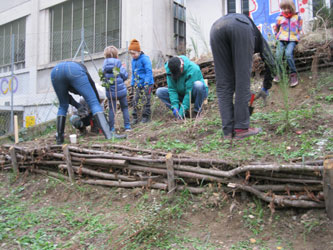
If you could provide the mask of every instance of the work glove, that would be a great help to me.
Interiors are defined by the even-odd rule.
[[[256,96],[255,100],[256,99],[262,98],[263,100],[264,106],[266,106],[267,102],[267,98],[269,95],[269,91],[267,89],[263,88],[262,88]]]
[[[82,105],[77,109],[77,113],[80,118],[87,117],[89,115],[89,111],[86,106]]]
[[[179,110],[177,108],[173,108],[172,110],[173,114],[174,115],[176,119],[182,119],[182,118],[179,114]]]

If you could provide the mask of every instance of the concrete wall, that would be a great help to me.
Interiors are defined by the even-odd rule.
[[[23,110],[25,116],[36,115],[36,122],[38,123],[55,118],[57,109],[55,105],[58,101],[52,86],[50,76],[50,72],[57,62],[50,62],[50,17],[49,8],[53,6],[66,1],[67,0],[6,0],[6,4],[0,5],[0,26],[26,16],[25,68],[14,72],[18,80],[19,84],[17,91],[14,94],[14,109]],[[131,58],[125,53],[127,44],[134,38],[139,40],[143,51],[150,56],[155,66],[161,67],[166,59],[165,55],[173,55],[173,25],[172,0],[135,0],[121,0],[121,40],[120,57],[123,62],[127,63],[129,69]],[[98,85],[99,92],[102,98],[106,95],[104,88],[100,86],[98,74],[96,69],[101,68],[104,60],[103,53],[93,54],[94,64],[90,61],[90,57],[86,56],[86,65],[93,79]],[[5,95],[0,92],[0,109],[8,109],[7,104],[11,101],[10,92]],[[10,78],[11,72],[0,73],[0,80],[4,78]]]
[[[193,45],[191,39],[192,37],[196,44],[197,44],[199,56],[210,52],[210,46],[209,35],[212,24],[219,18],[223,15],[222,0],[208,0],[204,1],[200,0],[187,0],[186,13],[186,36],[187,48],[190,48],[192,51],[190,55],[194,57]],[[194,28],[194,24],[198,24],[201,29]]]

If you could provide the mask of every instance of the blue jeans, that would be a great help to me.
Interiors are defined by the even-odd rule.
[[[193,83],[192,95],[191,99],[194,104],[194,111],[197,112],[201,112],[202,102],[206,99],[208,95],[205,84],[200,81],[197,81]],[[161,101],[170,109],[171,109],[171,103],[169,95],[168,88],[166,87],[161,87],[157,89],[156,94]],[[184,97],[179,96],[179,100],[182,101]]]
[[[279,44],[276,51],[276,57],[278,60],[282,59],[283,53],[285,53],[285,57],[287,61],[287,63],[289,67],[290,73],[296,73],[296,68],[293,56],[294,49],[296,45],[296,42],[290,41],[291,42],[283,41],[279,41]]]
[[[51,72],[51,79],[53,87],[59,100],[59,107],[57,115],[60,116],[66,116],[69,105],[69,99],[70,101],[69,92],[70,87],[75,90],[82,96],[83,96],[89,107],[93,115],[98,112],[104,112],[88,79],[87,73],[84,68],[77,63],[73,62],[61,62],[54,67]]]
[[[111,102],[111,98],[108,99],[109,103],[109,123],[111,130],[114,128],[114,120],[116,104],[117,100],[119,100],[120,105],[123,115],[124,124],[124,128],[127,129],[131,128],[130,123],[130,119],[129,112],[128,108],[127,95],[124,96],[115,98],[113,97]]]

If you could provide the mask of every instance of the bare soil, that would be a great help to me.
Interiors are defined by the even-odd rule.
[[[179,220],[173,220],[169,222],[172,227],[184,229],[181,236],[200,239],[203,243],[213,244],[213,249],[306,249],[316,250],[333,249],[333,222],[328,220],[324,209],[314,209],[310,210],[298,209],[279,209],[272,215],[265,202],[260,205],[249,196],[243,198],[229,194],[225,196],[210,193],[198,196],[191,196],[191,206],[187,207],[186,212]],[[169,148],[171,152],[183,153],[201,158],[221,158],[221,152],[213,150],[207,153],[203,153],[199,150],[206,143],[203,139],[221,129],[217,104],[217,100],[213,99],[204,109],[203,116],[199,118],[189,127],[181,121],[175,121],[165,107],[156,101],[153,105],[153,121],[148,124],[140,124],[128,134],[128,140],[115,143],[132,147],[151,148],[160,140],[177,140],[187,144],[195,143],[197,147],[188,151]],[[318,87],[318,81],[312,81],[310,73],[301,73],[300,78],[300,84],[295,88],[290,89],[289,94],[290,111],[302,107],[311,107],[320,104],[322,109],[311,117],[311,121],[305,118],[298,122],[302,125],[288,133],[276,134],[277,125],[266,121],[253,121],[253,125],[260,125],[266,133],[262,136],[264,140],[278,144],[291,140],[295,141],[300,140],[299,135],[316,130],[321,126],[327,128],[333,124],[332,104],[321,100],[319,96],[332,94],[333,83],[325,86],[318,92],[312,91]],[[54,189],[48,189],[42,198],[46,203],[60,206],[66,204],[79,206],[88,202],[93,202],[93,206],[86,206],[87,211],[92,210],[102,214],[110,210],[117,210],[117,216],[113,217],[112,223],[120,225],[127,220],[134,220],[130,211],[126,213],[124,207],[131,203],[134,207],[140,201],[143,195],[148,194],[151,200],[160,196],[159,191],[151,190],[112,189],[101,187],[92,187],[83,196],[57,185]],[[5,183],[1,188],[0,193],[4,194],[9,193],[12,188],[19,185],[25,187],[20,199],[26,200],[33,199],[32,194],[40,189],[45,189],[47,177],[30,175],[10,185],[8,173],[4,171],[0,173],[0,182]],[[276,83],[271,90],[268,105],[264,106],[261,100],[255,102],[255,113],[268,113],[272,111],[279,111],[283,109],[283,97]],[[29,146],[54,144],[55,140],[54,133],[31,141],[22,143],[19,145]],[[79,139],[80,145],[89,147],[93,143],[107,144],[102,135],[90,135]],[[254,210],[262,205],[263,217],[254,225],[247,225],[249,215],[246,211]],[[265,155],[259,158],[249,155],[247,161],[259,160],[264,161],[281,161],[281,158]],[[198,131],[199,124],[203,119],[218,121]],[[169,130],[176,124],[185,128],[183,133],[173,133]],[[237,146],[242,146],[246,143],[238,142],[235,147],[231,147],[227,150],[237,150]],[[194,248],[190,244],[187,249],[207,249],[204,244],[199,248]],[[74,246],[70,249],[85,249],[80,244]],[[119,132],[123,132],[121,120],[117,126]],[[66,135],[75,132],[72,128],[67,128]],[[332,70],[324,70],[325,75]],[[220,140],[223,146],[223,136]],[[240,160],[231,158],[227,160]],[[91,243],[98,245],[97,241]],[[119,112],[118,117],[123,116]],[[37,207],[44,204],[36,204]],[[295,149],[291,146],[290,150]]]

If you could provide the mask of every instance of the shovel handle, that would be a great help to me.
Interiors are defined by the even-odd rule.
[[[255,98],[255,94],[251,94],[250,105],[251,107]]]

